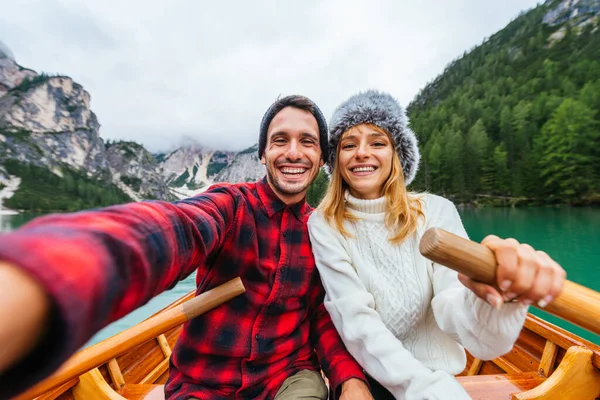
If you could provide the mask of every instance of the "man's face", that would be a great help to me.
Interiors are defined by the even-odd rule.
[[[319,139],[319,131],[317,122],[314,116],[309,112],[292,107],[286,107],[276,114],[270,123],[267,133],[267,144],[261,162],[267,166],[267,179],[271,187],[280,198],[287,204],[293,204],[299,202],[304,197],[308,187],[316,177],[320,168],[323,164]]]

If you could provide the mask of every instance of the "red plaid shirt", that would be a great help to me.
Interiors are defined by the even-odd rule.
[[[198,196],[173,203],[159,202],[142,202],[81,213],[45,216],[8,235],[0,236],[0,258],[22,267],[42,283],[52,298],[56,310],[47,340],[27,359],[0,378],[0,396],[19,390],[63,361],[80,347],[97,331],[109,323],[120,318],[197,270],[197,293],[206,291],[240,275],[246,288],[246,293],[187,323],[173,351],[169,379],[165,387],[167,398],[181,400],[196,397],[202,399],[272,399],[285,379],[303,369],[318,370],[320,365],[334,388],[351,377],[366,380],[360,367],[347,352],[322,303],[324,292],[313,260],[306,223],[310,208],[304,201],[288,206],[279,199],[264,180],[256,183],[215,186]]]

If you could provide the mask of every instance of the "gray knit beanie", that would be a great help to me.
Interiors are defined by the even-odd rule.
[[[322,160],[326,162],[329,156],[328,135],[326,120],[321,111],[315,103],[307,97],[298,95],[290,95],[277,100],[268,108],[263,117],[260,126],[258,149],[258,158],[261,159],[264,153],[267,141],[267,134],[268,128],[273,118],[284,108],[289,106],[299,108],[294,104],[302,103],[311,107],[313,111],[311,113],[316,119],[319,131],[319,142],[322,153],[321,156]]]
[[[367,90],[351,97],[340,105],[334,112],[330,124],[330,129],[328,169],[332,174],[336,160],[337,148],[341,135],[352,127],[362,124],[373,124],[387,131],[391,136],[401,163],[406,185],[410,184],[416,176],[420,159],[417,139],[414,133],[407,126],[404,111],[396,100],[389,94],[373,90]]]

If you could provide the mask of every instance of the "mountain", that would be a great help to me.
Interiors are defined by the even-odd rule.
[[[505,204],[550,204],[555,203],[584,204],[599,203],[600,196],[600,0],[551,0],[523,13],[501,30],[447,66],[444,72],[424,87],[407,108],[411,127],[417,134],[423,156],[421,167],[412,187],[446,195],[462,202]]]
[[[214,183],[223,182],[232,183],[254,181],[261,179],[265,174],[266,170],[258,158],[258,145],[256,144],[239,152],[232,152],[207,149],[196,143],[191,143],[166,155],[159,155],[161,169],[163,177],[171,189],[172,193],[179,198],[185,198],[201,192]]]
[[[264,175],[264,168],[256,158],[256,147],[238,153],[227,151],[211,150],[191,141],[168,154],[153,155],[140,144],[129,141],[104,141],[100,135],[100,123],[91,108],[91,96],[84,88],[67,76],[40,74],[19,65],[8,48],[0,41],[0,213],[5,208],[45,211],[71,210],[143,199],[173,200],[190,196],[202,191],[215,182],[234,182],[256,180]]]
[[[113,142],[107,141],[105,147],[105,155],[110,172],[112,177],[112,181],[131,198],[138,201],[142,199],[171,199],[173,197],[169,190],[160,173],[161,168],[158,162],[152,154],[141,145],[137,143],[129,141],[123,141]]]

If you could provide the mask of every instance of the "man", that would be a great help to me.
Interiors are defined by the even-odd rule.
[[[197,292],[203,292],[238,276],[242,277],[247,292],[186,324],[171,357],[170,377],[165,387],[167,399],[326,399],[327,390],[318,370],[322,368],[336,393],[347,399],[371,399],[361,368],[346,351],[322,303],[324,293],[313,259],[305,223],[310,209],[304,199],[307,190],[328,155],[326,122],[318,107],[310,100],[301,96],[288,96],[275,102],[264,115],[260,129],[259,156],[267,171],[266,178],[256,183],[216,185],[201,195],[174,203],[142,202],[76,214],[43,217],[12,233],[0,237],[0,339],[8,353],[0,356],[0,397],[13,394],[47,375],[102,327],[126,314],[197,270]]]

